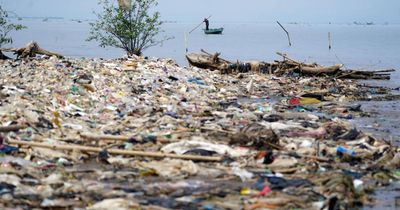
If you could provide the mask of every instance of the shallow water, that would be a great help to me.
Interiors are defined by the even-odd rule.
[[[395,145],[400,146],[400,125],[397,120],[400,119],[400,106],[398,101],[369,101],[367,102],[362,102],[362,110],[371,114],[371,117],[365,118],[357,118],[353,120],[359,129],[372,134],[377,137],[383,138],[391,142]],[[396,94],[400,94],[399,92]]]

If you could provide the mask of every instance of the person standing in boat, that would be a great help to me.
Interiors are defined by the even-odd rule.
[[[206,28],[206,30],[209,30],[209,20],[206,18],[205,17],[203,22],[205,22]]]

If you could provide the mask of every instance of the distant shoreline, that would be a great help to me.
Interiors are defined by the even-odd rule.
[[[335,22],[317,22],[295,21],[282,21],[282,23],[292,25],[296,25],[313,24],[317,25],[321,24],[336,25],[357,25],[364,26],[385,25],[400,25],[400,22],[390,22],[386,21],[384,22],[362,21]],[[84,21],[93,21],[96,19],[92,18],[84,18],[68,17],[48,16],[50,17],[42,16],[23,16],[21,17],[8,17],[11,19],[34,20],[48,19],[49,20]],[[217,21],[213,21],[214,23],[239,24],[275,24],[275,21],[219,21],[215,20]],[[163,20],[164,23],[182,23],[186,24],[188,23],[192,23],[196,24],[197,22],[192,21],[176,20]]]

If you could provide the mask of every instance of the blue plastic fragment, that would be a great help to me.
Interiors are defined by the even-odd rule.
[[[351,150],[349,150],[343,147],[339,146],[336,148],[336,151],[338,154],[345,153],[351,156],[356,156],[356,152]]]
[[[214,210],[214,206],[210,204],[206,204],[208,205],[203,205],[202,208],[204,210]]]
[[[187,82],[193,82],[200,85],[205,85],[205,82],[202,80],[195,78],[191,78],[187,80],[189,81]]]
[[[17,151],[18,149],[18,147],[10,146],[6,145],[2,144],[4,145],[0,145],[0,153],[4,153],[7,154],[13,151]]]

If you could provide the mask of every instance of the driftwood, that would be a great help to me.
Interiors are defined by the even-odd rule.
[[[357,79],[390,79],[390,72],[394,72],[396,70],[394,69],[388,69],[386,70],[367,71],[355,70],[350,70],[342,71],[344,72],[336,77],[336,78],[340,78]]]
[[[190,160],[201,161],[221,161],[223,157],[211,157],[207,156],[189,155],[183,155],[164,153],[158,152],[154,152],[136,151],[132,150],[112,149],[106,149],[109,154],[121,155],[134,156],[151,157],[156,158],[173,158]],[[102,151],[105,149],[98,147],[93,147],[77,145],[73,145],[69,144],[70,145],[50,144],[42,143],[38,142],[13,140],[8,140],[9,144],[30,146],[33,147],[47,148],[55,150],[67,150],[71,151],[76,150],[90,152],[95,152],[97,153]]]
[[[315,63],[308,63],[300,62],[290,58],[285,54],[277,52],[279,56],[283,57],[283,61],[276,61],[269,63],[261,61],[241,62],[237,61],[236,63],[228,61],[219,57],[220,53],[212,54],[202,50],[202,54],[192,53],[187,54],[186,57],[191,65],[201,68],[213,70],[218,70],[222,73],[231,73],[235,72],[238,73],[251,71],[252,72],[268,74],[273,74],[280,76],[294,72],[304,76],[327,76],[335,78],[354,79],[390,79],[390,72],[396,71],[393,69],[371,71],[353,70],[342,70],[343,64],[338,64],[330,66],[322,66]]]
[[[389,69],[372,71],[356,70],[340,70],[343,66],[342,64],[338,64],[331,66],[324,67],[319,65],[315,63],[311,64],[304,63],[294,60],[290,58],[286,55],[278,52],[277,54],[283,57],[285,59],[282,61],[276,61],[277,64],[283,71],[279,73],[286,73],[292,71],[304,74],[312,75],[316,76],[329,75],[336,77],[334,78],[353,79],[390,79],[390,72],[394,72],[394,69]]]
[[[311,64],[308,64],[296,61],[290,58],[285,54],[277,52],[277,54],[283,57],[284,59],[283,63],[285,63],[290,66],[293,70],[294,71],[304,74],[310,74],[314,75],[319,74],[333,74],[340,70],[340,68],[344,65],[338,64],[331,66],[326,66],[328,67],[321,66],[315,63]]]
[[[0,132],[9,132],[16,131],[27,128],[29,126],[25,125],[12,125],[8,126],[0,126]]]
[[[311,64],[300,62],[290,58],[285,54],[278,52],[277,53],[277,54],[283,57],[285,61],[277,62],[282,64],[287,65],[293,69],[293,71],[298,72],[304,74],[309,74],[313,75],[322,74],[333,74],[340,70],[340,69],[343,65],[342,64],[338,64],[331,66],[321,66],[315,63]]]
[[[223,73],[242,72],[255,71],[265,73],[271,73],[270,71],[271,69],[269,64],[264,62],[255,61],[249,62],[233,62],[219,57],[221,53],[216,53],[212,54],[205,51],[205,50],[201,49],[202,54],[192,53],[187,53],[186,57],[190,65],[195,66],[201,68],[213,70],[218,70]]]
[[[13,53],[17,55],[17,58],[22,58],[35,57],[37,54],[51,56],[55,56],[59,58],[62,58],[63,56],[57,53],[53,52],[40,48],[38,44],[35,42],[33,41],[29,43],[24,47],[20,48],[4,48],[0,49],[0,51],[9,52],[15,52]]]
[[[304,66],[300,66],[300,72],[306,74],[333,74],[340,70],[340,68],[344,65],[340,64],[336,64],[336,65],[325,67],[321,66],[313,67]]]

